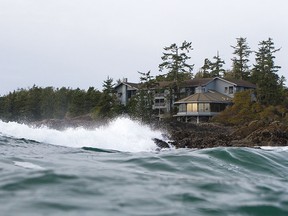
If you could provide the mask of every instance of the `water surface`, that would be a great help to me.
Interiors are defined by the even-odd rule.
[[[34,128],[12,122],[8,123],[0,122],[0,211],[2,216],[17,215],[117,215],[214,215],[288,215],[288,148],[263,149],[243,148],[217,148],[200,150],[182,149],[159,150],[151,139],[155,137],[162,138],[162,132],[153,130],[146,126],[124,118],[116,120],[106,127],[88,130],[82,128],[59,131],[44,128]]]

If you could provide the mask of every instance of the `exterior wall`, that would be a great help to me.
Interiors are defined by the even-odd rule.
[[[233,98],[235,93],[238,92],[250,89],[252,89],[252,88],[240,86],[238,86],[235,84],[220,78],[215,78],[215,79],[211,81],[211,82],[201,88],[203,88],[206,90],[203,92],[207,92],[209,90],[213,90],[228,96]]]
[[[134,88],[128,86],[122,83],[122,84],[117,87],[116,89],[117,97],[121,103],[122,104],[126,106],[130,98],[134,95],[135,95],[137,90]]]
[[[154,98],[154,103],[152,109],[161,111],[161,113],[166,113],[170,111],[170,105],[169,107],[170,101],[168,99],[168,94],[169,94],[168,90],[166,90],[161,93],[155,93]]]
[[[205,91],[212,90],[217,90],[214,88],[216,88],[215,84],[215,80],[212,81],[205,86],[207,90]]]
[[[121,85],[117,87],[116,91],[117,93],[117,97],[121,103],[122,104],[126,106],[127,104],[127,88],[126,88],[127,86],[123,84],[121,84]]]
[[[213,90],[214,90],[225,95],[232,97],[234,97],[234,93],[236,92],[236,88],[232,83],[224,81],[225,80],[220,79],[216,79],[211,82],[214,82],[214,89],[210,89]]]

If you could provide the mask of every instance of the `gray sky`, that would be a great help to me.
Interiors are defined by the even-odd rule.
[[[31,87],[35,84],[42,87],[50,86],[59,87],[68,87],[86,89],[92,85],[101,91],[103,81],[109,76],[116,80],[127,76],[130,82],[139,82],[139,76],[138,71],[146,72],[150,70],[153,76],[159,74],[158,68],[164,47],[174,43],[180,44],[185,40],[192,42],[193,50],[190,63],[195,64],[194,75],[203,64],[205,58],[213,59],[218,50],[222,59],[226,61],[225,69],[231,68],[231,61],[233,49],[229,46],[236,45],[236,37],[246,37],[248,44],[252,50],[258,50],[258,43],[271,37],[275,44],[276,48],[282,47],[281,51],[276,54],[276,64],[282,66],[278,74],[287,77],[288,65],[288,30],[287,26],[288,14],[288,0],[282,0],[187,0],[0,0],[0,96],[18,88],[26,88]],[[251,56],[251,65],[254,61],[254,56]]]

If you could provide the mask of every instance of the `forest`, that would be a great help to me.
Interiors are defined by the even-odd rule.
[[[260,118],[264,119],[282,121],[288,122],[287,112],[288,104],[288,97],[287,88],[284,84],[286,80],[284,76],[280,77],[277,73],[281,67],[275,64],[275,55],[280,49],[275,47],[272,38],[258,42],[258,50],[252,51],[249,47],[246,38],[236,38],[236,45],[231,46],[232,50],[232,67],[228,70],[223,69],[225,62],[218,53],[211,59],[206,58],[202,67],[193,75],[194,65],[190,63],[191,59],[189,53],[193,51],[192,42],[184,41],[181,45],[173,44],[162,49],[164,49],[159,66],[159,74],[155,77],[151,76],[149,70],[147,73],[139,72],[139,81],[142,87],[137,95],[131,100],[127,106],[120,105],[114,92],[114,88],[115,84],[113,78],[108,77],[103,82],[103,88],[101,91],[89,86],[88,90],[74,89],[64,87],[60,88],[48,87],[43,88],[35,85],[31,88],[27,89],[19,89],[0,97],[0,119],[7,121],[40,121],[46,119],[60,119],[73,118],[79,116],[89,115],[94,119],[108,119],[125,114],[149,122],[153,120],[153,96],[149,88],[159,81],[168,81],[172,82],[171,91],[176,95],[182,81],[193,78],[222,77],[228,79],[240,79],[249,81],[257,85],[255,93],[257,100],[252,102],[247,92],[237,94],[234,99],[234,104],[214,119],[213,121],[231,125],[240,124]],[[255,63],[250,65],[251,54],[255,54]]]

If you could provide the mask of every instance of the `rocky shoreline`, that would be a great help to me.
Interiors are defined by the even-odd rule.
[[[178,148],[198,148],[227,147],[244,147],[267,146],[288,146],[288,125],[279,122],[275,122],[267,123],[263,121],[259,120],[260,121],[254,121],[247,125],[239,126],[237,127],[225,126],[218,124],[210,123],[192,124],[194,123],[171,122],[167,123],[167,130],[170,135],[170,139],[173,140],[173,144]]]
[[[228,126],[212,123],[202,123],[198,124],[194,123],[186,123],[171,120],[155,123],[152,127],[165,131],[167,137],[176,148],[196,148],[200,149],[218,147],[244,147],[267,146],[288,146],[288,125],[280,122],[275,122],[253,121],[246,125],[238,126]],[[69,127],[76,127],[95,128],[107,123],[93,120],[89,115],[70,119],[61,120],[55,119],[44,120],[39,122],[34,122],[33,125],[38,127],[44,125],[59,130]],[[169,146],[164,140],[154,139],[154,141],[161,149]]]

